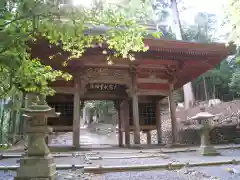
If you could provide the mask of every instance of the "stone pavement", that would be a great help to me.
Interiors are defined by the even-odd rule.
[[[81,128],[80,131],[80,144],[83,145],[107,145],[116,145],[118,142],[118,134],[111,129],[110,128],[109,131],[107,127],[106,131],[101,132],[101,131],[94,132],[93,129],[83,128]],[[63,133],[59,135],[55,136],[56,135],[51,135],[50,138],[51,139],[49,143],[50,146],[59,145],[64,145],[71,146],[72,144],[72,132],[67,132],[69,133]]]
[[[70,179],[97,180],[144,180],[148,179],[175,180],[205,180],[209,179],[236,180],[240,179],[240,165],[227,164],[218,166],[185,167],[181,169],[168,171],[164,169],[139,171],[117,172],[109,172],[96,175],[91,173],[83,173],[83,169],[77,169],[71,168],[71,165],[84,165],[85,167],[108,166],[127,166],[142,165],[146,166],[155,164],[184,163],[206,163],[234,160],[240,161],[240,149],[230,149],[220,150],[221,156],[208,157],[202,156],[197,152],[188,152],[168,153],[164,153],[158,149],[139,150],[129,149],[117,149],[111,150],[90,151],[54,154],[60,156],[67,156],[65,157],[55,157],[55,160],[58,165],[70,165],[68,170],[59,169],[59,179]],[[11,171],[1,170],[1,166],[9,166],[18,165],[18,160],[21,158],[8,158],[0,160],[0,178],[0,179],[9,180],[13,178],[15,172]]]
[[[95,174],[83,173],[83,170],[64,170],[58,171],[58,175],[57,180],[147,180],[145,179],[154,180],[240,180],[240,174],[237,172],[240,170],[240,166],[226,165],[222,166],[203,167],[193,168],[186,168],[179,170],[174,170],[170,171],[164,170],[140,171],[120,172],[114,172],[99,174]],[[15,171],[0,171],[0,180],[12,180],[15,175]],[[230,171],[231,167],[234,172]]]
[[[158,165],[166,165],[180,163],[186,164],[188,163],[193,164],[218,162],[223,161],[225,162],[235,160],[240,161],[240,145],[222,145],[217,147],[221,153],[221,156],[209,157],[203,157],[196,151],[199,147],[192,147],[188,148],[184,147],[178,148],[165,148],[155,145],[155,148],[147,148],[143,145],[139,147],[137,146],[128,149],[124,148],[93,149],[90,151],[74,151],[62,153],[53,153],[56,162],[59,168],[58,169],[59,174],[58,179],[62,180],[63,179],[104,180],[144,180],[148,179],[175,180],[200,180],[205,179],[240,180],[240,165],[227,164],[219,166],[209,166],[193,167],[185,167],[179,170],[173,170],[169,171],[165,169],[162,169],[147,171],[147,167],[144,171],[112,172],[108,172],[100,174],[83,173],[84,168],[77,169],[71,166],[74,165],[87,168],[100,166],[105,167],[113,167],[120,166],[124,167],[141,165],[145,166]],[[115,132],[99,132],[97,133],[89,131],[89,129],[81,129],[81,140],[82,147],[92,147],[89,145],[100,144],[99,147],[106,144],[110,147],[117,142],[117,136]],[[9,167],[13,167],[17,168],[19,159],[21,158],[21,152],[16,153],[12,152],[4,152],[2,161],[0,159],[0,179],[8,180],[13,179],[15,171],[5,171]],[[61,135],[54,139],[52,141],[51,145],[61,144],[67,146],[72,146],[72,133],[67,133]]]
[[[182,152],[166,154],[156,150],[148,151],[143,152],[138,150],[132,150],[127,152],[125,151],[120,152],[122,151],[115,152],[117,151],[100,152],[97,154],[86,154],[86,158],[88,159],[90,163],[84,166],[91,167],[100,165],[103,166],[119,166],[142,165],[150,165],[176,163],[184,163],[184,164],[188,163],[192,164],[201,163],[207,163],[216,162],[229,161],[233,160],[240,161],[240,150],[236,149],[232,150],[220,150],[218,151],[222,154],[219,156],[201,156],[198,151],[194,152]]]
[[[83,145],[95,146],[98,145],[109,145],[109,146],[118,144],[118,132],[117,134],[115,130],[116,130],[115,126],[106,124],[95,124],[88,128],[84,127],[81,127],[80,132],[80,144]],[[68,146],[72,145],[72,132],[67,132],[69,133],[63,133],[56,135],[50,135],[50,140],[49,145],[53,146],[56,145],[64,145]],[[147,137],[146,133],[141,132],[140,134],[141,144],[147,144]],[[156,131],[152,131],[152,144],[157,144],[157,138]],[[134,141],[134,136],[132,131],[130,134],[130,141],[132,145]]]

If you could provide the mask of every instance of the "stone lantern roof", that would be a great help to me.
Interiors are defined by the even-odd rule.
[[[201,107],[200,110],[201,111],[190,119],[193,120],[204,120],[209,119],[214,117],[216,116],[212,114],[207,112],[206,111],[204,107]]]

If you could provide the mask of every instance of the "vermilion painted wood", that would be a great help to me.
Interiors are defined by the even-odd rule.
[[[63,52],[61,48],[51,45],[45,39],[40,39],[34,43],[30,43],[32,56],[40,59],[43,64],[49,65],[56,69],[63,70],[72,73],[78,72],[89,67],[112,68],[121,69],[119,68],[130,69],[133,64],[136,69],[138,79],[139,78],[149,78],[149,71],[154,71],[156,74],[156,78],[166,79],[175,78],[175,88],[179,88],[184,84],[194,79],[203,73],[212,68],[219,63],[229,55],[231,54],[231,49],[225,46],[225,44],[216,43],[206,44],[191,42],[186,42],[169,40],[155,39],[145,39],[144,42],[150,49],[146,52],[140,52],[135,54],[136,60],[132,62],[120,59],[113,59],[115,65],[111,66],[107,65],[106,60],[106,56],[102,54],[103,48],[92,48],[87,50],[81,58],[69,61],[68,66],[63,68],[62,63],[69,57],[69,53]],[[164,90],[168,89],[168,84],[144,83],[137,86],[142,89],[147,89]],[[61,87],[73,87],[73,81],[58,81],[51,84],[52,86]],[[48,57],[52,55],[56,55],[52,60]]]

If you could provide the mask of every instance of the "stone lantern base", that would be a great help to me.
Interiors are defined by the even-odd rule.
[[[206,156],[216,156],[221,154],[218,152],[217,151],[213,146],[209,145],[210,146],[200,146],[199,152],[200,150],[201,155]]]
[[[20,160],[20,167],[17,171],[17,177],[13,178],[16,180],[31,180],[35,179],[48,180],[55,180],[57,175],[56,170],[56,165],[52,156],[48,155],[49,156],[41,157],[26,157]]]

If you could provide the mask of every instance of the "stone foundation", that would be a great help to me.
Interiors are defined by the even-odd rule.
[[[212,130],[210,134],[210,139],[212,144],[221,144],[230,143],[234,143],[236,138],[239,137],[240,137],[240,133],[236,130],[236,126],[224,126],[222,127],[217,127]],[[180,130],[179,133],[179,141],[181,144],[198,145],[200,144],[200,137],[198,131],[199,130],[191,129],[186,129],[184,130]]]
[[[25,157],[25,158],[20,160],[20,167],[17,171],[17,177],[15,177],[15,180],[29,180],[38,179],[55,180],[56,178],[57,173],[56,172],[56,165],[52,156],[47,156],[45,157]]]
[[[223,127],[225,126],[221,127],[218,127],[213,129],[211,133],[210,139],[212,144],[218,144],[235,143],[237,138],[240,137],[240,132],[236,130],[236,126],[229,126]],[[178,141],[180,144],[193,145],[200,145],[200,136],[197,129],[180,129],[178,133]],[[171,131],[171,127],[167,129],[162,129],[162,143],[165,144],[171,143],[172,138]],[[156,130],[152,130],[154,131],[151,131],[152,140],[152,144],[157,144],[157,139]],[[147,141],[147,137],[145,133],[141,133],[141,143],[145,145]]]

